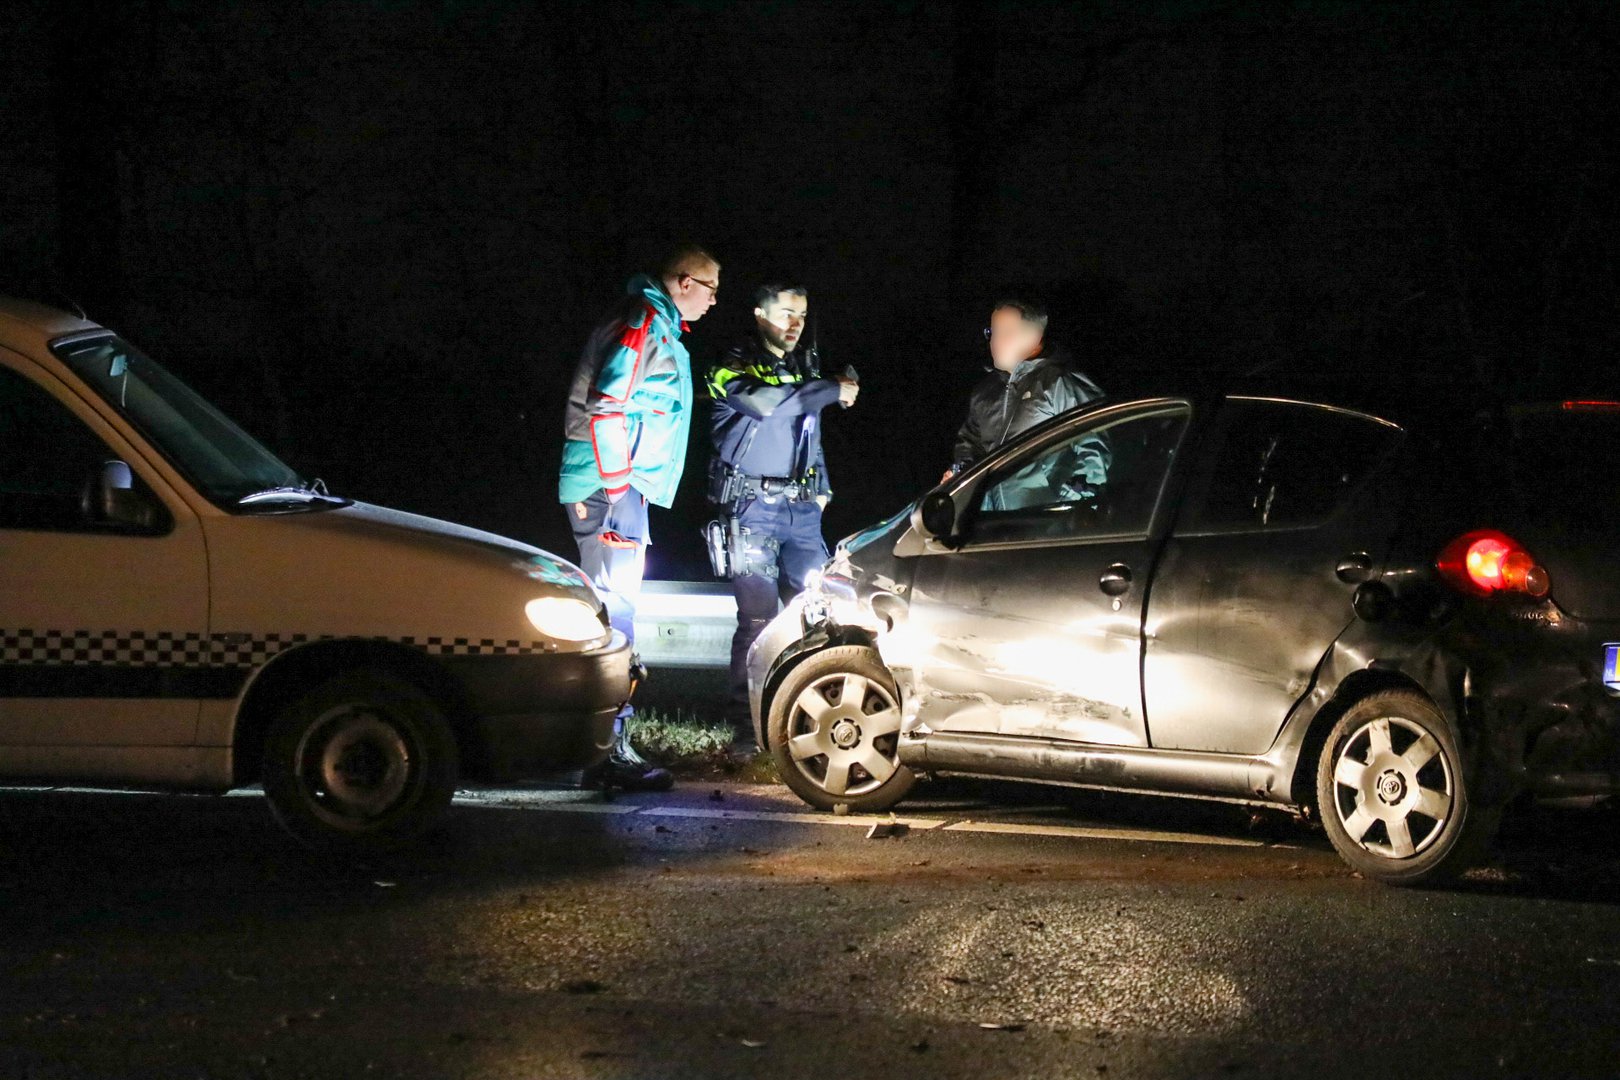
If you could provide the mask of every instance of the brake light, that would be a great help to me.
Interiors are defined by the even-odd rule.
[[[1604,400],[1567,400],[1561,403],[1561,408],[1565,411],[1589,412],[1608,411],[1620,411],[1620,402]]]
[[[1550,577],[1527,550],[1511,538],[1496,530],[1477,530],[1457,538],[1442,551],[1436,564],[1442,578],[1459,590],[1484,597],[1502,592],[1515,592],[1538,598],[1545,597],[1550,591]]]

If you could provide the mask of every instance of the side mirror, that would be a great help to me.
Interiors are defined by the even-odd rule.
[[[956,519],[956,511],[954,499],[947,492],[936,490],[925,497],[919,510],[918,521],[922,531],[930,538],[948,542],[952,537]]]
[[[135,489],[133,473],[127,463],[121,460],[109,460],[93,472],[86,484],[81,500],[81,507],[85,520],[93,524],[120,527],[142,532],[158,532],[163,524],[163,509],[146,495]]]

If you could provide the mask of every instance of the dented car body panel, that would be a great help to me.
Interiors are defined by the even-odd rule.
[[[893,518],[842,542],[817,588],[799,598],[761,635],[750,656],[750,685],[756,730],[764,746],[773,692],[795,663],[829,645],[866,643],[877,651],[898,685],[903,719],[898,758],[919,772],[971,774],[1292,806],[1311,802],[1318,751],[1327,729],[1352,703],[1381,688],[1416,689],[1436,705],[1456,733],[1476,797],[1500,805],[1520,793],[1605,794],[1620,790],[1620,696],[1601,679],[1605,643],[1620,640],[1616,584],[1620,545],[1609,525],[1547,520],[1534,501],[1484,498],[1447,477],[1446,451],[1460,439],[1382,413],[1260,394],[1195,396],[1093,405],[1031,431]],[[1518,534],[1552,569],[1551,595],[1464,595],[1442,578],[1436,554],[1459,533],[1488,524]],[[1111,441],[1116,473],[1098,502],[1076,500],[1062,484],[1064,446],[1100,432]],[[1027,492],[1032,474],[1056,496],[1049,502],[998,498],[1013,476]]]

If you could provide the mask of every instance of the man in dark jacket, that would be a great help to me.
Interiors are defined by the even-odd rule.
[[[1024,431],[1048,419],[1102,397],[1103,392],[1094,382],[1071,368],[1064,357],[1048,352],[1045,339],[1049,316],[1041,305],[1027,299],[1009,298],[998,302],[992,312],[990,327],[985,331],[992,360],[992,372],[971,391],[967,418],[958,433],[951,467],[944,476],[949,478]],[[1100,439],[1079,446],[1078,476],[1099,489],[1105,482],[1110,456],[1106,442]]]
[[[715,453],[710,468],[710,498],[721,514],[718,524],[724,535],[711,542],[725,549],[738,610],[738,626],[732,642],[730,716],[734,722],[747,718],[746,658],[749,647],[778,610],[780,600],[802,591],[807,573],[824,565],[829,555],[822,535],[821,514],[831,495],[821,437],[821,411],[832,404],[853,405],[859,385],[850,377],[822,378],[813,353],[797,349],[810,312],[804,287],[770,282],[756,291],[756,332],[710,371],[707,384],[714,401],[711,430]]]

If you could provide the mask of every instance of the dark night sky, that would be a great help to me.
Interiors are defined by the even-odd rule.
[[[834,537],[896,506],[938,476],[967,386],[977,377],[988,301],[1006,283],[1043,290],[1083,368],[1117,394],[1204,372],[1313,371],[1349,380],[1426,376],[1462,390],[1612,389],[1620,312],[1614,135],[1619,117],[1616,4],[1590,3],[743,3],[53,3],[31,0],[0,19],[0,48],[10,60],[0,130],[10,151],[0,232],[0,290],[42,297],[70,295],[182,374],[304,470],[345,494],[481,525],[570,552],[554,497],[562,395],[583,337],[630,272],[671,239],[700,238],[724,261],[723,303],[691,335],[699,369],[747,327],[750,285],[783,269],[809,282],[829,363],[858,365],[862,402],[828,426]],[[699,427],[680,506],[655,520],[654,575],[697,576],[703,442]]]

